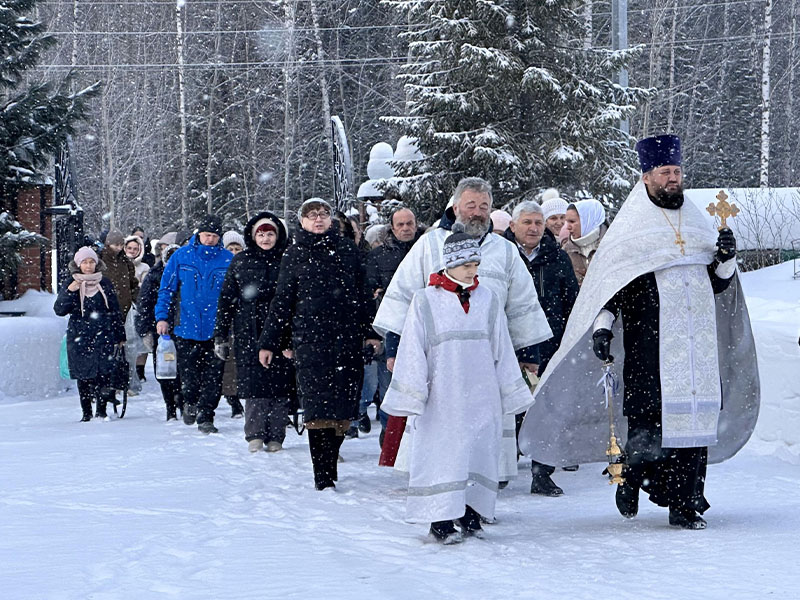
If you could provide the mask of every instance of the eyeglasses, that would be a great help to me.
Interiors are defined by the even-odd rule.
[[[306,214],[304,218],[314,221],[318,219],[324,220],[330,218],[331,214],[329,211],[313,211]]]

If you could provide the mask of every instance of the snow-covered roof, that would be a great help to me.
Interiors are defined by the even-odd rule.
[[[686,190],[684,195],[697,205],[709,221],[718,226],[719,222],[706,211],[709,204],[718,202],[716,197],[722,189],[728,196],[728,202],[736,205],[740,211],[738,216],[729,220],[728,224],[736,236],[738,248],[744,250],[767,249],[791,249],[793,240],[800,242],[800,188],[788,187],[784,188],[706,188]]]

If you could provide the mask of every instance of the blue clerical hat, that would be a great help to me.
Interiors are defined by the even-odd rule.
[[[637,151],[642,172],[645,173],[655,168],[667,165],[681,166],[681,149],[680,138],[675,135],[668,134],[641,139],[636,145],[636,151]]]

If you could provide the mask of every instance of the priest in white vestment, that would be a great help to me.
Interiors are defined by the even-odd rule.
[[[669,524],[688,529],[705,529],[706,521],[700,516],[710,507],[704,495],[707,463],[728,459],[744,445],[755,427],[759,403],[759,384],[754,343],[745,302],[736,272],[735,241],[731,229],[714,230],[698,207],[683,196],[680,143],[676,136],[667,135],[641,140],[637,145],[643,175],[620,210],[599,247],[569,319],[562,343],[543,374],[520,434],[520,449],[543,463],[562,465],[602,460],[608,440],[609,425],[602,387],[597,386],[607,359],[623,364],[621,413],[616,415],[625,443],[625,482],[617,487],[616,502],[621,515],[631,518],[637,514],[640,489],[658,506],[669,507]]]

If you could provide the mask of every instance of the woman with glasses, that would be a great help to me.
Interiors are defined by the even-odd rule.
[[[332,208],[327,202],[318,197],[304,201],[298,212],[301,228],[295,236],[295,244],[289,247],[282,258],[277,287],[260,340],[259,360],[264,367],[269,368],[276,354],[283,348],[282,339],[290,330],[296,366],[297,388],[307,427],[316,488],[320,490],[336,486],[338,451],[351,421],[357,417],[363,369],[362,348],[370,330],[370,301],[365,291],[363,269],[358,251],[354,244],[340,235],[337,227],[332,227]]]

